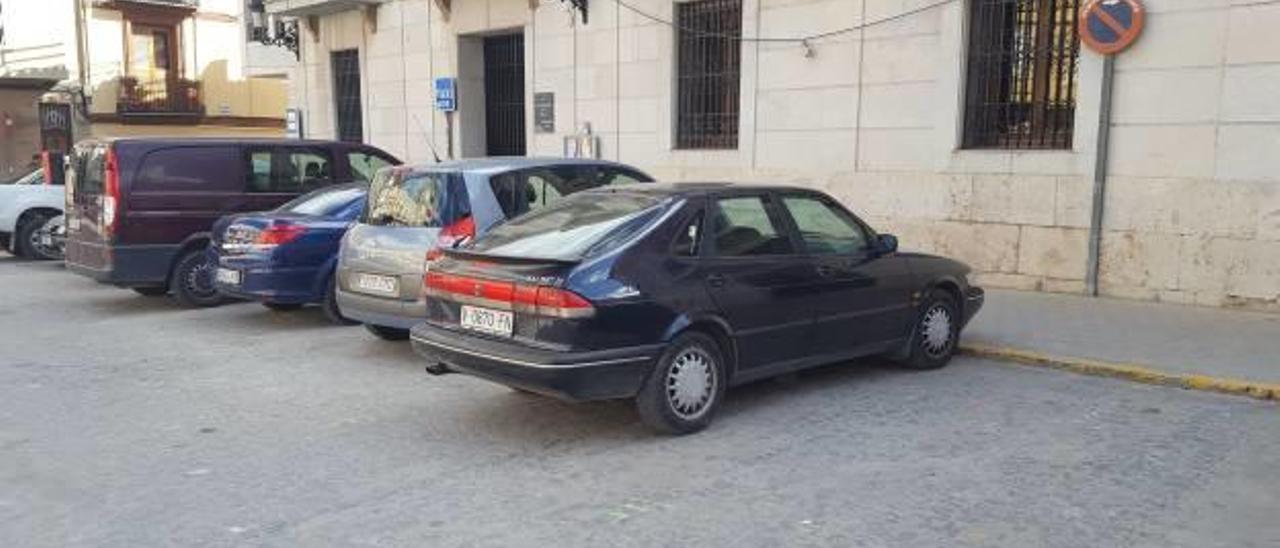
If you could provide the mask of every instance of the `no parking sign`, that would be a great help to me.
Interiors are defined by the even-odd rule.
[[[1080,11],[1078,31],[1082,42],[1091,49],[1100,54],[1109,55],[1117,53],[1129,47],[1141,34],[1145,19],[1145,10],[1140,0],[1087,0]]]

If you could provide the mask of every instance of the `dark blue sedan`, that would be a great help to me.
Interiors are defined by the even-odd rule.
[[[521,389],[570,400],[634,398],[642,418],[659,432],[688,433],[708,425],[728,386],[861,356],[885,354],[916,370],[943,367],[954,353],[961,330],[983,304],[984,291],[968,282],[969,267],[948,258],[898,251],[895,237],[877,233],[828,195],[805,189],[714,184],[651,184],[588,190],[496,227],[466,249],[452,249],[425,274],[428,320],[410,331],[415,350],[428,359],[429,373],[466,373]]]
[[[335,299],[333,277],[340,243],[347,230],[364,209],[368,188],[367,183],[354,183],[327,187],[299,197],[275,210],[224,217],[214,227],[210,252],[213,256],[215,286],[220,293],[236,298],[255,300],[274,310],[293,310],[307,304],[321,304],[327,317],[338,325],[352,323],[342,316]]]

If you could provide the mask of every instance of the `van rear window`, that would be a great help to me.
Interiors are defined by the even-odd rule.
[[[444,227],[471,214],[469,199],[462,175],[456,172],[416,172],[411,170],[390,168],[380,171],[371,185],[368,197],[364,222],[371,225],[425,227]]]
[[[74,195],[100,195],[103,191],[105,175],[105,167],[106,147],[102,145],[86,145],[76,147],[69,163],[68,185]]]
[[[218,189],[237,190],[239,179],[233,171],[238,163],[238,149],[230,146],[168,148],[153,151],[145,155],[135,180],[135,188],[141,190],[191,191]]]

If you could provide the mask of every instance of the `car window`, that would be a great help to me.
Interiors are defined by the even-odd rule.
[[[867,247],[867,238],[862,228],[842,210],[838,210],[836,206],[818,198],[791,196],[782,198],[783,204],[794,221],[807,251],[816,254],[841,254],[865,251]]]
[[[673,243],[672,254],[678,256],[690,257],[697,256],[699,251],[699,244],[704,213],[699,210],[681,229],[677,234]]]
[[[85,196],[98,195],[102,193],[105,181],[105,165],[106,147],[99,145],[77,146],[69,162],[68,187],[72,196]]]
[[[44,180],[44,174],[43,169],[38,169],[18,179],[11,184],[16,185],[32,185],[43,184]]]
[[[360,200],[366,193],[367,188],[362,185],[343,185],[343,186],[324,188],[301,196],[279,207],[277,211],[309,215],[331,217],[340,214],[355,202]]]
[[[552,204],[572,194],[593,188],[624,182],[634,182],[629,178],[622,181],[616,177],[624,172],[617,170],[607,172],[592,165],[561,165],[535,168],[497,175],[491,178],[491,187],[505,215],[509,219]]]
[[[497,227],[476,241],[470,250],[494,255],[571,260],[604,252],[628,241],[659,216],[666,202],[663,198],[638,194],[610,194],[606,196],[592,193],[573,195],[550,206],[519,217]]]
[[[290,189],[285,192],[307,192],[332,183],[332,164],[330,152],[318,149],[311,149],[303,150],[295,149],[287,151],[287,159],[283,166],[282,184]]]
[[[348,159],[351,170],[351,174],[354,181],[360,181],[369,182],[373,181],[378,171],[383,168],[392,166],[393,164],[385,159],[377,155],[362,151],[352,151],[348,153]]]
[[[219,189],[225,179],[228,165],[234,165],[236,154],[236,148],[228,146],[211,146],[209,147],[182,147],[155,150],[145,155],[134,181],[136,190],[193,191],[205,191]]]
[[[248,157],[247,176],[247,191],[252,192],[273,192],[272,175],[272,163],[273,153],[269,150],[257,150],[250,152]]]
[[[415,172],[404,169],[384,169],[377,174],[368,194],[365,218],[366,224],[386,226],[439,227],[451,224],[471,214],[469,198],[461,174],[456,172]]]
[[[600,178],[602,185],[613,185],[652,182],[652,179],[637,172],[632,171],[619,168],[600,168]]]
[[[715,244],[714,251],[717,256],[727,257],[787,254],[793,252],[789,240],[768,213],[765,198],[758,196],[724,198],[717,200],[717,211],[712,221],[711,232]]]

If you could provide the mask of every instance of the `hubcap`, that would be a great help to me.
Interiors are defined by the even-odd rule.
[[[190,270],[186,279],[186,286],[189,292],[201,298],[212,296],[216,291],[212,282],[212,266],[208,260],[197,265]]]
[[[949,351],[952,341],[952,320],[950,312],[944,307],[939,305],[929,309],[922,320],[921,327],[923,348],[930,357],[939,357],[944,355]]]
[[[717,388],[717,381],[714,363],[711,357],[700,348],[694,347],[685,350],[676,358],[667,373],[666,383],[668,399],[673,412],[682,419],[691,420],[699,417],[706,413]]]

